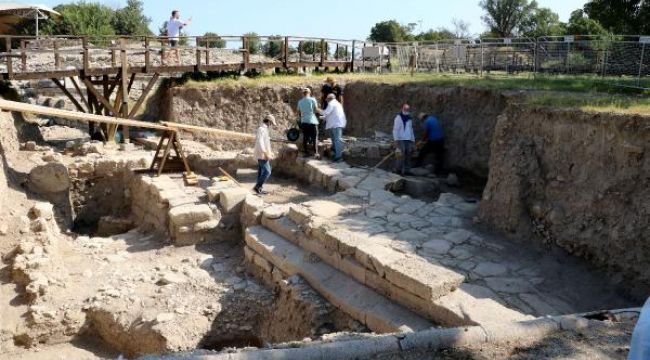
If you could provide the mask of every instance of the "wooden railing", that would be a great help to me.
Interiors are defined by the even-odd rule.
[[[196,72],[219,71],[240,71],[282,68],[335,68],[352,71],[361,52],[357,47],[363,45],[364,41],[286,36],[194,36],[178,38],[178,46],[171,48],[169,38],[141,36],[122,37],[112,36],[53,36],[45,37],[1,36],[0,41],[0,75],[6,79],[31,79],[65,77],[80,74],[87,76],[113,74],[128,66],[128,73]],[[180,61],[175,58],[178,52]]]

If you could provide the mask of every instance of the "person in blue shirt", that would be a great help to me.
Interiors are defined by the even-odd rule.
[[[427,155],[432,153],[435,155],[434,172],[437,175],[442,175],[444,170],[444,155],[445,151],[444,142],[444,134],[442,126],[438,118],[432,115],[424,113],[419,114],[419,120],[423,122],[422,127],[424,133],[423,138],[424,145],[420,148],[416,162],[416,167],[420,167],[422,166]]]
[[[300,126],[303,133],[303,150],[305,154],[305,157],[309,157],[313,155],[315,158],[319,158],[318,147],[318,130],[319,122],[316,114],[322,113],[318,107],[316,99],[311,96],[311,89],[307,88],[303,88],[303,96],[299,102],[298,101],[297,109],[300,116]]]

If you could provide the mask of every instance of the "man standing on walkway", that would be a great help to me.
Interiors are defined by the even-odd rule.
[[[272,171],[270,161],[273,157],[270,141],[269,128],[272,126],[276,126],[276,122],[274,116],[268,113],[264,118],[256,133],[254,154],[258,161],[258,175],[256,184],[254,188],[254,192],[260,195],[264,195],[268,193],[263,190],[263,185],[270,176]]]
[[[337,84],[333,77],[327,77],[324,85],[321,90],[321,97],[322,109],[326,109],[328,106],[327,96],[330,94],[334,94],[336,97],[336,99],[342,106],[344,102],[343,97],[343,90],[341,86]]]
[[[326,120],[325,129],[329,131],[332,143],[332,147],[334,152],[333,162],[338,162],[342,160],[343,145],[342,140],[342,132],[346,125],[346,117],[341,103],[336,98],[335,94],[332,93],[327,96],[326,100],[328,104],[327,108],[321,112],[321,119]]]
[[[172,49],[171,52],[175,54],[176,62],[180,64],[180,52],[177,46],[179,45],[181,29],[191,23],[192,19],[191,17],[184,22],[180,20],[180,12],[177,10],[172,10],[171,17],[167,24],[166,28],[169,45]],[[165,54],[163,50],[162,54],[161,59],[162,64],[165,65]]]
[[[422,121],[422,128],[424,132],[423,138],[424,144],[419,150],[418,156],[416,162],[416,167],[421,167],[427,155],[431,153],[435,154],[434,173],[437,175],[442,175],[444,166],[444,154],[445,150],[444,145],[444,135],[442,127],[438,118],[432,115],[424,113],[419,114],[419,120]]]
[[[404,176],[413,174],[410,171],[410,163],[415,139],[412,124],[412,120],[410,112],[410,106],[408,103],[404,103],[400,113],[394,118],[393,137],[395,142],[396,154],[396,167],[395,172]]]
[[[317,105],[317,101],[311,95],[311,90],[308,88],[303,88],[303,97],[298,103],[298,110],[301,120],[301,129],[303,133],[303,150],[307,158],[312,155],[316,158],[319,158],[318,149],[318,126],[319,122],[316,114],[320,112]]]

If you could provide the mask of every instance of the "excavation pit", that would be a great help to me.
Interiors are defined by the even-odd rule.
[[[447,122],[451,113],[460,123],[450,125],[450,169],[457,181],[431,176],[431,168],[418,169],[418,176],[404,178],[391,173],[392,159],[377,169],[370,169],[391,150],[378,140],[361,140],[370,124],[358,114],[385,106],[374,104],[358,105],[365,88],[352,86],[350,94],[350,132],[360,137],[347,139],[346,163],[302,158],[294,145],[274,145],[279,157],[273,163],[274,174],[267,185],[269,196],[257,197],[251,191],[256,176],[255,161],[250,150],[228,151],[214,150],[223,143],[182,141],[188,160],[198,176],[199,186],[187,186],[181,174],[150,175],[133,170],[149,166],[157,138],[137,139],[145,147],[123,152],[81,140],[61,155],[63,139],[56,140],[59,151],[22,151],[43,159],[37,164],[55,172],[63,165],[69,178],[68,189],[44,196],[55,205],[51,217],[46,209],[26,210],[25,239],[8,259],[12,280],[28,305],[24,311],[30,323],[11,334],[17,347],[56,346],[78,335],[80,339],[99,337],[105,341],[104,350],[131,356],[196,350],[219,351],[226,348],[307,346],[309,340],[338,338],[343,331],[355,334],[425,331],[430,328],[488,326],[505,320],[516,322],[547,316],[626,307],[637,303],[626,296],[626,281],[566,252],[567,244],[536,242],[525,236],[506,236],[490,221],[502,213],[494,201],[503,201],[508,207],[527,200],[504,190],[501,178],[519,186],[520,194],[544,198],[536,182],[516,182],[490,154],[488,138],[505,106],[500,96],[465,90],[446,90],[426,96],[445,100],[441,117]],[[568,214],[525,203],[541,233],[552,229],[550,219],[571,218]],[[460,105],[451,106],[453,96],[479,102],[487,120],[479,126]],[[544,147],[535,148],[535,141],[517,145],[512,153],[499,152],[501,136],[491,144],[500,156],[535,156]],[[549,195],[568,177],[548,170]],[[238,182],[222,176],[221,167]]]

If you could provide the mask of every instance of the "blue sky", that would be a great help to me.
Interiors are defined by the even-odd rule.
[[[347,39],[366,39],[373,24],[384,20],[395,19],[403,23],[421,23],[424,30],[442,26],[451,27],[452,18],[460,18],[469,23],[471,32],[477,34],[484,31],[485,27],[481,20],[482,10],[478,4],[480,0],[378,0],[370,1],[348,0],[309,1],[291,0],[219,0],[209,1],[187,0],[144,0],[145,12],[152,20],[151,28],[156,33],[158,26],[168,19],[172,9],[180,10],[183,18],[193,16],[193,23],[187,29],[188,35],[200,35],[208,31],[216,32],[222,35],[240,35],[246,32],[254,31],[261,35],[286,35],[323,37]],[[562,20],[566,21],[572,11],[583,6],[586,1],[576,0],[537,0],[540,6],[549,7],[559,14]],[[71,1],[63,0],[35,0],[34,2],[52,6]],[[100,0],[105,4],[116,7],[126,4],[126,0]]]

